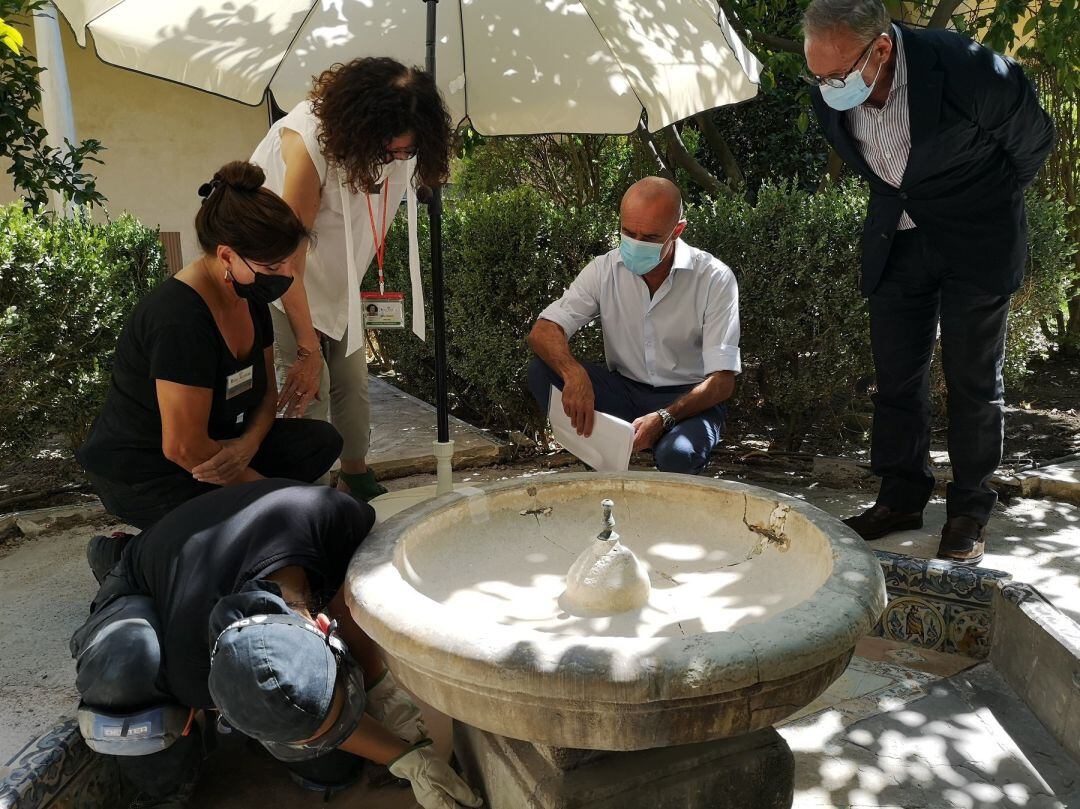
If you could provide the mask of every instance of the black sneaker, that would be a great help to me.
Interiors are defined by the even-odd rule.
[[[126,545],[134,536],[124,532],[115,532],[109,536],[101,535],[95,535],[89,540],[86,550],[87,561],[93,574],[99,585],[101,584],[108,573],[119,560]]]

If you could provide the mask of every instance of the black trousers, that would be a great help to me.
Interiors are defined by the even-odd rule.
[[[274,423],[249,466],[265,477],[283,478],[312,483],[328,471],[341,452],[342,440],[336,429],[328,423],[320,420],[299,418],[287,419],[278,418]],[[188,473],[181,470],[174,474],[135,483],[126,483],[108,479],[92,473],[87,474],[94,489],[108,512],[145,531],[179,504],[219,487],[196,480]]]
[[[947,387],[948,447],[954,476],[947,489],[947,516],[970,516],[985,525],[997,498],[987,483],[1001,459],[1003,439],[1003,364],[1009,297],[987,293],[965,279],[956,277],[940,256],[928,246],[917,229],[897,233],[881,282],[869,297],[872,346],[877,378],[871,453],[872,471],[882,479],[877,502],[905,513],[923,510],[935,486],[928,456],[930,444],[930,367],[940,325],[942,365]]]

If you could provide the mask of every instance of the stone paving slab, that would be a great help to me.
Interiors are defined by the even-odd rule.
[[[91,534],[101,531],[90,526],[81,527],[24,540],[15,551],[0,558],[0,765],[4,764],[30,739],[46,731],[63,715],[72,715],[78,699],[74,684],[75,667],[68,650],[68,641],[73,631],[84,621],[97,586],[84,555],[86,542]]]
[[[1018,475],[1023,493],[1028,496],[1050,498],[1080,505],[1080,459],[1035,469]]]
[[[371,441],[367,462],[379,479],[395,478],[418,473],[434,471],[436,463],[431,446],[437,437],[437,413],[433,406],[399,390],[381,379],[369,376],[369,392],[371,399]],[[455,469],[493,464],[502,458],[505,446],[485,432],[459,419],[450,417],[450,436],[455,445],[453,462]]]
[[[844,727],[838,717],[827,712],[781,731],[794,752],[796,764],[796,809],[815,807],[933,809],[1014,809],[1064,809],[1080,806],[1080,764],[1068,756],[992,667],[984,665],[931,685],[925,697]]]

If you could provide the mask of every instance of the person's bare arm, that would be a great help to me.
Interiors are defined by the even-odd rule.
[[[290,366],[277,402],[277,409],[284,408],[288,416],[302,415],[318,391],[323,362],[318,335],[314,327],[304,282],[306,267],[306,249],[304,245],[293,255],[294,280],[281,301],[299,347],[308,353],[304,359],[298,359]],[[286,168],[282,197],[306,227],[312,230],[321,200],[321,183],[315,166],[300,135],[292,130],[283,129],[280,136],[283,157]]]
[[[733,371],[717,371],[709,376],[670,405],[665,408],[677,422],[687,419],[729,399],[734,392],[735,382],[735,375]],[[633,422],[635,432],[634,451],[639,451],[653,447],[663,434],[663,421],[657,413],[653,412],[639,418]]]
[[[162,425],[162,450],[166,458],[189,471],[221,450],[221,443],[210,438],[207,429],[213,397],[213,389],[197,387],[156,379],[155,384]]]
[[[562,398],[564,411],[579,435],[590,436],[593,428],[595,408],[595,397],[592,383],[584,366],[574,358],[570,350],[566,333],[559,324],[541,318],[537,320],[528,336],[528,343],[533,352],[560,376],[564,383]]]

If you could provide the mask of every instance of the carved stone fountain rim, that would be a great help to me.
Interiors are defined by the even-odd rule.
[[[408,660],[410,666],[457,688],[503,690],[517,700],[546,699],[578,679],[589,680],[588,694],[579,697],[622,705],[684,699],[721,698],[723,693],[746,690],[766,681],[775,682],[821,667],[849,653],[857,640],[875,625],[887,599],[880,566],[864,541],[834,517],[796,498],[743,483],[653,472],[629,472],[616,475],[587,473],[557,474],[536,480],[509,480],[446,494],[401,512],[373,531],[355,554],[349,569],[347,599],[357,621],[393,657]],[[602,485],[617,498],[626,484],[650,483],[722,490],[777,503],[803,516],[827,538],[833,555],[833,571],[811,598],[767,621],[728,631],[666,638],[596,637],[585,639],[492,624],[477,632],[462,631],[456,616],[407,584],[394,564],[396,543],[414,524],[446,508],[468,504],[469,499],[529,487],[539,490],[578,484]],[[706,673],[702,678],[687,677],[687,667]],[[771,541],[768,527],[750,526]]]

